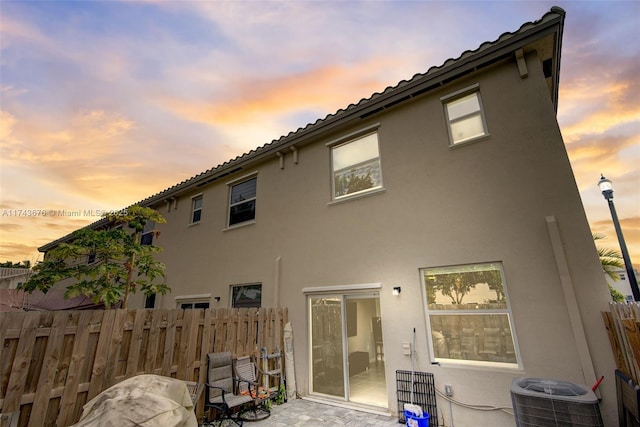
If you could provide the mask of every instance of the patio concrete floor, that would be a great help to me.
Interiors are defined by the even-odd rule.
[[[323,426],[351,426],[396,427],[400,425],[397,417],[372,413],[321,403],[306,399],[296,399],[281,405],[273,405],[270,417],[262,421],[244,424],[248,427],[253,425],[263,427],[283,427],[302,426],[306,427]]]

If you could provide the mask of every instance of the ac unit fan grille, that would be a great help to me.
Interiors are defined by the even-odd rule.
[[[590,404],[570,402],[545,398],[540,398],[522,395],[512,394],[513,403],[519,427],[569,427],[604,427],[598,404]]]

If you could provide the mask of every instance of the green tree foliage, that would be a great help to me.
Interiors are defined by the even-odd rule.
[[[452,304],[461,304],[465,295],[475,288],[477,282],[474,282],[467,280],[468,273],[451,273],[449,274],[440,274],[435,277],[434,282],[434,288],[440,291],[444,296],[450,297]]]
[[[452,304],[462,304],[464,298],[471,290],[476,288],[477,285],[486,283],[490,289],[496,292],[496,302],[504,302],[505,298],[501,275],[498,270],[480,270],[476,271],[469,271],[456,273],[438,274],[426,279],[431,281],[431,286],[427,286],[428,291],[433,295],[431,301],[435,301],[435,292],[440,291],[442,295],[450,298]]]
[[[488,287],[492,290],[496,292],[496,302],[504,302],[505,300],[504,288],[500,271],[496,270],[488,270],[486,271],[478,272],[476,279],[481,281],[478,283],[487,283]]]
[[[596,247],[603,270],[613,281],[621,280],[617,270],[624,267],[624,263],[622,255],[619,251],[605,248]],[[608,285],[613,302],[624,302],[625,298],[623,294],[618,291],[610,285]],[[598,234],[593,234],[594,241],[605,239],[606,236]]]
[[[625,296],[609,284],[609,290],[613,301],[616,302],[625,302]]]
[[[164,281],[165,265],[155,260],[153,255],[161,250],[158,246],[140,244],[141,236],[147,223],[165,223],[164,218],[154,209],[132,206],[124,211],[105,215],[112,228],[99,230],[83,229],[74,232],[71,243],[62,243],[47,253],[45,260],[34,267],[35,274],[20,288],[28,292],[38,289],[46,293],[55,283],[68,278],[75,279],[65,292],[65,297],[70,298],[83,295],[89,296],[95,303],[102,303],[108,308],[122,301],[122,308],[126,309],[129,295],[139,291],[149,295],[156,293],[164,294],[170,290]],[[123,231],[123,227],[115,228],[121,224],[126,224],[130,232]]]
[[[24,261],[15,263],[11,261],[1,262],[0,263],[0,267],[9,268],[18,268],[27,269],[31,268],[31,264],[30,261],[26,260]]]
[[[613,280],[616,281],[620,279],[619,274],[617,273],[617,269],[624,268],[624,263],[622,255],[620,252],[615,250],[596,247],[604,272]],[[606,236],[598,234],[593,234],[594,241],[602,240],[606,238]]]

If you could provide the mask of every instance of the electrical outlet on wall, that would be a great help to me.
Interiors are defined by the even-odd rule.
[[[453,395],[453,390],[451,385],[450,384],[446,384],[445,387],[445,393],[447,397],[452,397]]]
[[[403,342],[402,345],[403,354],[409,356],[411,355],[411,343],[407,342]]]

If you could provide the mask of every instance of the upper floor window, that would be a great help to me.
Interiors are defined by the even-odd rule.
[[[479,264],[422,269],[421,274],[426,302],[427,322],[430,329],[430,348],[433,361],[495,366],[518,367],[518,357],[507,295],[500,263],[485,263]]]
[[[475,85],[474,87],[442,98],[444,105],[449,128],[450,144],[454,145],[488,135],[486,123],[482,109],[480,94]]]
[[[154,232],[148,232],[141,235],[140,242],[141,245],[152,245],[153,243],[153,238]]]
[[[192,208],[191,223],[199,223],[201,219],[202,213],[203,198],[202,195],[198,195],[200,196],[194,196],[192,199]]]
[[[256,212],[257,176],[236,184],[231,185],[230,192],[229,215],[229,220],[228,225],[230,226],[241,223],[254,220]]]
[[[231,287],[231,304],[232,308],[261,308],[261,302],[262,284],[249,284],[247,285],[235,285]]]
[[[155,227],[156,225],[154,221],[148,221],[144,226],[144,228],[140,238],[140,244],[143,245],[152,245],[153,243],[153,238],[156,231],[155,232]]]
[[[370,191],[376,189],[382,188],[382,177],[378,141],[377,133],[372,133],[332,147],[331,151],[333,194],[334,200],[351,195]]]

